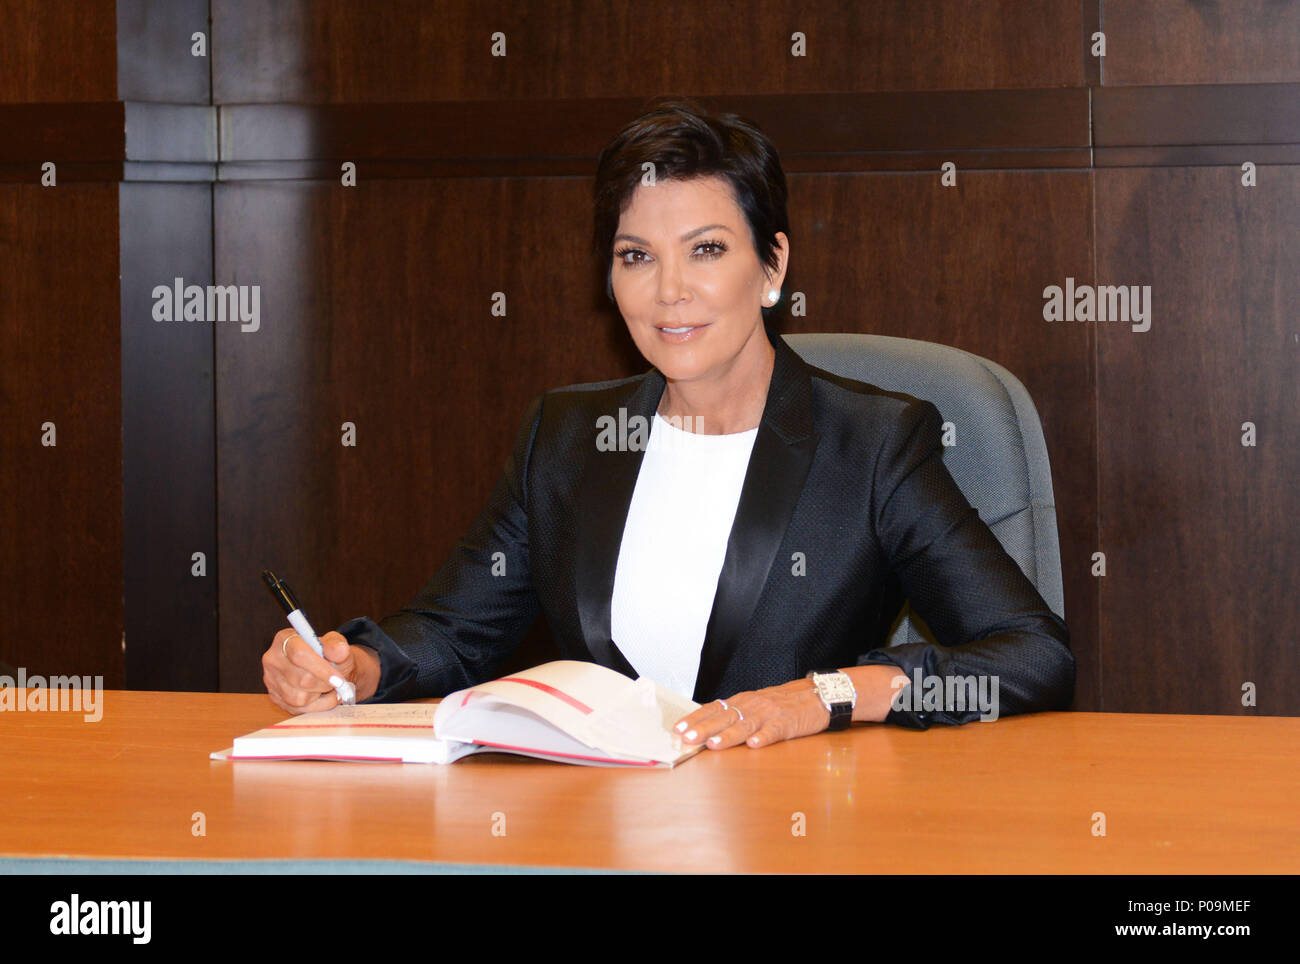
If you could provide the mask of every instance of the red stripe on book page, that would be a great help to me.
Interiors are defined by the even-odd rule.
[[[585,714],[591,714],[593,710],[578,700],[558,689],[542,682],[518,677],[508,677],[497,681],[500,682],[514,682],[534,687],[558,698]]]
[[[576,759],[581,759],[632,766],[656,766],[658,761],[643,762],[620,760],[604,757],[566,753],[555,751],[547,751],[487,742],[480,740],[474,740],[473,742],[480,745],[524,752],[530,752],[545,753],[552,756],[561,756]]]

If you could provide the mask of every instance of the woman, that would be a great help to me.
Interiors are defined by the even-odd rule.
[[[379,623],[357,618],[321,638],[330,666],[289,629],[278,633],[262,660],[271,700],[293,714],[335,706],[331,675],[352,680],[360,700],[384,701],[441,695],[491,678],[542,609],[563,658],[593,660],[632,676],[646,675],[704,704],[677,724],[684,740],[711,748],[758,747],[863,720],[921,728],[989,716],[987,707],[924,704],[909,698],[916,678],[993,680],[994,715],[1067,708],[1073,696],[1074,666],[1066,629],[968,503],[943,465],[939,414],[933,404],[808,367],[764,322],[779,296],[790,254],[785,181],[775,149],[758,129],[733,115],[710,118],[689,102],[671,100],[627,126],[600,155],[595,187],[596,248],[606,267],[607,289],[651,369],[642,376],[546,391],[531,402],[506,467],[480,517],[409,607]],[[943,645],[917,643],[884,648],[886,634],[906,598]]]

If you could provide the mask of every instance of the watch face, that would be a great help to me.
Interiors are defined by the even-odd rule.
[[[814,677],[823,698],[829,703],[853,701],[855,697],[855,692],[851,682],[845,674],[828,674]]]

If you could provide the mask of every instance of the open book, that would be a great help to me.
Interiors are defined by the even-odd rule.
[[[699,752],[702,746],[684,746],[671,725],[700,706],[645,677],[634,681],[620,673],[594,663],[565,660],[546,663],[522,672],[452,693],[438,703],[363,704],[304,714],[236,739],[232,748],[210,754],[214,760],[310,759],[403,762],[449,763],[474,752],[508,752],[573,764],[670,768]]]

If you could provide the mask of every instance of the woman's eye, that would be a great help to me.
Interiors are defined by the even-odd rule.
[[[693,250],[693,254],[700,260],[713,260],[719,257],[727,250],[726,245],[719,241],[705,241],[696,245]],[[644,258],[630,257],[628,256],[647,255],[643,249],[626,248],[615,252],[615,258],[625,265],[629,267],[644,263]]]

